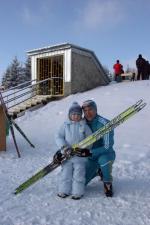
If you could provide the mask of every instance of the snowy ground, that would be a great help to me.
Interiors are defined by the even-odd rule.
[[[22,156],[19,160],[10,134],[7,140],[7,151],[0,154],[0,163],[1,167],[0,174],[0,225],[102,225],[150,225],[150,181],[149,177],[150,171],[150,134],[149,130],[150,126],[150,81],[139,81],[135,82],[126,82],[118,84],[114,84],[104,87],[100,87],[90,91],[73,95],[59,101],[55,101],[36,111],[27,113],[16,121],[36,146],[33,150],[20,135],[16,132],[17,140]],[[19,195],[15,196],[12,193],[15,188],[40,169],[48,164],[51,160],[53,155],[56,150],[54,139],[54,134],[58,126],[62,123],[66,116],[68,108],[73,101],[77,101],[81,104],[84,100],[93,99],[98,103],[98,110],[101,115],[110,119],[134,103],[141,98],[147,102],[147,106],[143,110],[123,124],[115,130],[115,148],[117,155],[113,170],[114,182],[114,191],[115,193],[113,198],[106,198],[103,193],[103,187],[97,176],[87,187],[86,193],[83,199],[76,201],[69,198],[65,199],[61,199],[56,196],[57,192],[57,179],[60,169],[59,168]]]

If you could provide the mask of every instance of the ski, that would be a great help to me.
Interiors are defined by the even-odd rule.
[[[25,139],[30,145],[30,146],[34,148],[35,147],[30,141],[22,130],[15,122],[8,113],[8,110],[3,98],[1,91],[0,93],[0,97],[1,103],[5,117],[9,125],[10,129],[13,139],[17,153],[19,158],[21,157],[17,143],[14,131],[13,124],[14,126],[17,130]]]
[[[94,142],[98,140],[104,135],[109,132],[116,127],[122,123],[126,120],[144,107],[145,107],[146,103],[143,103],[143,100],[139,100],[138,102],[127,109],[118,115],[109,122],[105,124],[102,128],[99,129],[91,135],[86,138],[82,141],[80,143],[76,144],[75,148],[79,147],[82,148],[86,148],[88,144],[89,145],[93,144]],[[108,132],[105,131],[109,130],[108,131]]]
[[[1,92],[0,93],[1,106],[2,106],[5,117],[9,125],[12,136],[14,143],[17,153],[19,159],[21,157],[19,149],[17,143],[15,135],[14,130],[12,123],[11,119],[10,121],[10,116],[8,115],[8,111],[5,103]]]
[[[146,104],[145,102],[144,104],[142,99],[135,104],[128,108],[128,109],[121,113],[101,128],[86,138],[82,141],[77,144],[72,145],[73,152],[77,147],[81,148],[85,148],[92,144],[98,140],[106,134],[124,122],[141,110],[146,106]],[[55,169],[59,166],[60,166],[62,162],[66,161],[67,160],[72,157],[70,154],[70,156],[63,154],[62,161],[61,163],[60,163],[53,161],[45,167],[39,171],[34,175],[26,181],[16,188],[14,194],[17,194],[21,192],[26,189],[39,180]]]
[[[11,118],[11,121],[14,126],[18,131],[25,139],[30,145],[31,147],[35,148],[35,147],[27,137],[25,134],[15,121]]]

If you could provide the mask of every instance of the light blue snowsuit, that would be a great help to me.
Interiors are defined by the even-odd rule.
[[[77,196],[81,196],[84,194],[85,184],[85,170],[87,158],[74,156],[69,160],[63,163],[62,166],[59,182],[59,186],[58,188],[59,193],[64,193],[68,195],[72,194],[73,195]],[[78,122],[75,122],[68,119],[61,127],[56,135],[56,143],[58,147],[59,148],[63,148],[61,147],[66,146],[70,147],[73,144],[75,144],[79,142],[88,136],[92,133],[85,120],[83,119]]]
[[[103,176],[103,181],[106,182],[112,182],[112,165],[115,159],[115,152],[113,148],[114,140],[114,131],[112,131],[108,133],[102,138],[93,144],[91,152],[92,152],[92,157],[89,157],[86,166],[86,184],[97,175],[98,168],[102,168],[101,169]],[[87,121],[87,123],[92,131],[93,132],[94,132],[106,124],[106,123],[110,121],[98,115],[96,115],[96,117],[91,121]]]

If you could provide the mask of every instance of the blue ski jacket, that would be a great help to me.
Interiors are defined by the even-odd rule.
[[[109,153],[114,152],[113,146],[114,142],[114,131],[110,131],[110,132],[104,135],[101,139],[97,141],[93,144],[91,152],[92,152],[92,156],[91,159],[95,160],[99,158],[101,155]],[[89,126],[92,131],[93,132],[97,131],[97,130],[105,125],[109,120],[99,115],[95,115],[97,116],[91,121],[87,121],[88,126]]]

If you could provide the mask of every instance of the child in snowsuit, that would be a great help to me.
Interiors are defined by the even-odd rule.
[[[59,187],[58,196],[64,198],[70,195],[72,195],[72,199],[79,199],[84,195],[85,185],[85,171],[86,163],[87,159],[83,157],[73,156],[72,158],[62,163],[62,167],[59,182]],[[82,108],[77,104],[79,103],[74,102],[72,106],[70,107],[68,115],[68,120],[63,123],[58,132],[56,135],[56,143],[58,147],[58,148],[62,149],[64,146],[70,148],[73,144],[77,144],[92,133],[90,129],[87,125],[84,119],[82,119]],[[57,151],[56,156],[57,156],[61,153]]]

